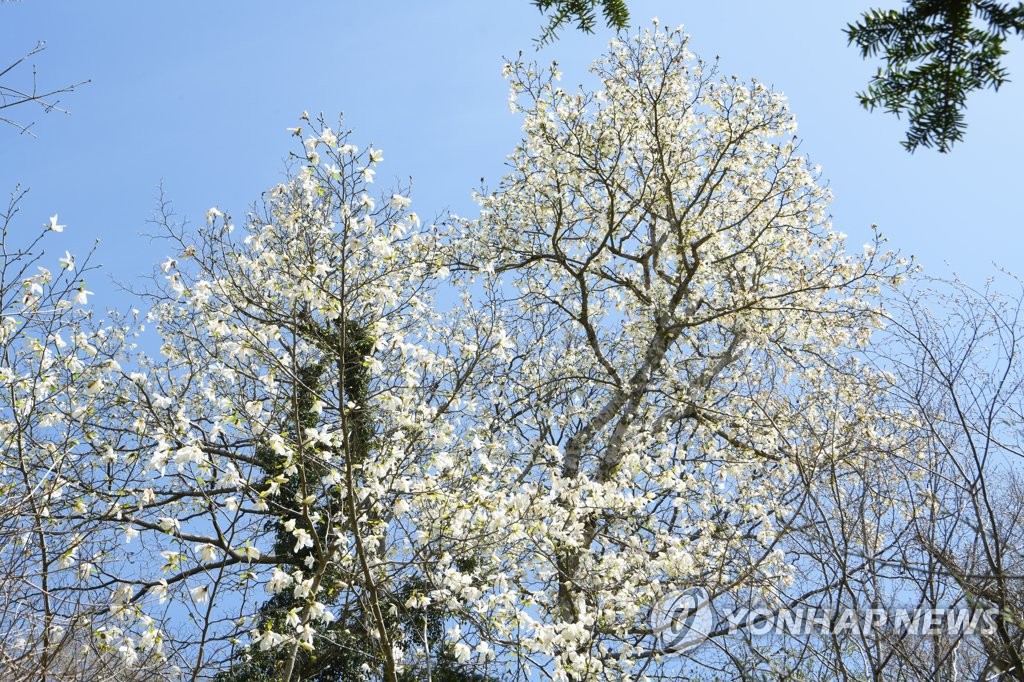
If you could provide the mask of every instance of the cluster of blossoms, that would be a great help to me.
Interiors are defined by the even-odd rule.
[[[557,86],[557,74],[509,63],[513,107],[524,115],[524,138],[495,192],[479,197],[480,216],[426,226],[404,190],[375,196],[370,187],[384,154],[305,116],[293,132],[302,142],[297,171],[239,226],[219,208],[195,231],[166,224],[176,252],[160,266],[145,323],[87,327],[73,306],[87,295],[67,254],[58,275],[25,273],[14,309],[27,311],[2,321],[3,347],[15,349],[0,369],[5,394],[0,439],[23,449],[0,469],[5,502],[21,494],[11,517],[32,520],[16,537],[49,555],[37,568],[50,584],[24,597],[42,617],[24,636],[45,653],[57,637],[100,638],[96,660],[117,658],[161,676],[178,671],[258,670],[297,680],[327,665],[370,679],[390,680],[435,666],[493,679],[543,669],[554,680],[671,678],[648,622],[664,595],[698,584],[719,595],[754,593],[773,600],[789,588],[795,571],[784,550],[805,502],[830,471],[855,470],[893,445],[875,396],[887,380],[855,360],[878,321],[877,287],[905,273],[907,265],[878,249],[852,256],[826,219],[827,192],[793,142],[794,122],[781,97],[759,84],[718,78],[713,68],[692,58],[679,31],[652,30],[613,48],[594,68],[600,91],[571,93]],[[155,334],[159,354],[143,355],[132,343],[131,334]],[[65,589],[77,597],[39,606]]]

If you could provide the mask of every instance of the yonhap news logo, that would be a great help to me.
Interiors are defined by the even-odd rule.
[[[661,646],[665,652],[678,653],[697,646],[703,642],[712,631],[716,620],[710,606],[710,594],[702,588],[696,587],[689,589],[671,593],[659,602],[652,611],[652,626]]]
[[[776,609],[733,608],[719,615],[713,605],[714,596],[701,586],[669,593],[651,609],[651,625],[661,653],[681,653],[701,645],[713,633],[730,634],[741,630],[752,636],[775,634],[794,636],[855,634],[866,635],[884,631],[923,636],[976,634],[991,636],[996,630],[999,614],[998,608],[942,608],[884,609],[826,608],[813,606]]]

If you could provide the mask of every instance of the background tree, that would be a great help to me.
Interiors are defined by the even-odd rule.
[[[98,423],[119,413],[117,397],[105,389],[120,370],[116,360],[132,342],[120,324],[93,319],[85,281],[95,270],[87,257],[53,256],[44,249],[64,227],[55,215],[38,231],[26,230],[18,214],[24,191],[16,190],[0,216],[0,479],[0,669],[9,680],[71,680],[87,673],[118,680],[158,678],[163,666],[157,640],[144,639],[125,652],[108,600],[109,589],[99,592],[81,588],[91,580],[98,581],[99,560],[119,544],[104,532],[99,518],[82,516],[83,492],[109,483],[117,444],[98,435]],[[126,656],[134,665],[125,669]],[[30,234],[28,241],[16,236]]]
[[[953,639],[932,656],[951,671],[942,677],[952,679],[955,665],[966,659],[973,662],[972,677],[1024,680],[1024,557],[1019,550],[1024,539],[1021,478],[1024,447],[1020,426],[1024,408],[1024,367],[1021,363],[1024,338],[1020,282],[1006,277],[1019,290],[1015,296],[997,292],[992,281],[979,291],[959,281],[933,281],[923,295],[905,291],[900,305],[894,306],[892,332],[905,352],[890,354],[904,411],[923,427],[924,465],[927,471],[921,505],[910,518],[906,555],[916,555],[916,564],[907,570],[928,569],[934,583],[943,583],[951,601],[975,608],[989,608],[995,614],[992,631]]]
[[[32,122],[23,122],[11,117],[15,114],[9,110],[19,107],[29,108],[36,104],[44,113],[56,112],[67,113],[61,103],[60,96],[72,92],[79,87],[88,84],[88,80],[69,84],[53,88],[41,88],[37,81],[36,69],[33,64],[30,77],[23,75],[19,67],[23,67],[29,59],[45,50],[45,43],[41,41],[26,54],[0,70],[0,122],[12,126],[22,133],[31,133]]]
[[[890,377],[881,398],[897,449],[875,455],[859,471],[836,471],[805,507],[805,520],[785,548],[798,573],[783,602],[790,609],[819,609],[825,625],[810,632],[751,636],[742,629],[723,640],[748,674],[789,675],[797,671],[807,679],[946,680],[1021,679],[1022,603],[1021,442],[1022,396],[1020,294],[1002,295],[991,282],[979,291],[961,282],[920,278],[907,288],[888,292],[886,329],[877,335],[869,351],[874,366]],[[857,615],[856,626],[830,631],[845,611]],[[873,608],[888,617],[869,628],[861,624]],[[899,608],[910,613],[915,620],[893,621]],[[928,632],[931,609],[939,614]]]

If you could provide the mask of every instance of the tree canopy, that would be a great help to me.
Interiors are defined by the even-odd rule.
[[[378,187],[384,151],[358,145],[343,123],[303,114],[296,123],[288,175],[238,219],[215,206],[193,227],[161,203],[156,220],[167,255],[126,313],[100,312],[91,298],[89,260],[43,248],[64,227],[55,214],[28,243],[15,244],[16,194],[3,215],[0,275],[0,670],[9,680],[137,680],[462,682],[721,679],[722,674],[750,679],[978,679],[1010,669],[1022,680],[1021,486],[998,483],[999,466],[1022,454],[1021,300],[974,295],[957,310],[949,331],[922,310],[915,264],[886,249],[879,233],[855,250],[829,221],[830,190],[802,152],[785,98],[758,82],[726,77],[691,53],[684,33],[656,26],[616,40],[593,66],[597,89],[565,89],[559,71],[520,59],[504,65],[513,109],[524,125],[496,187],[477,191],[477,213],[422,221],[406,186]],[[965,603],[989,617],[993,629],[942,636],[896,628],[759,632],[761,621],[804,607],[823,614],[858,613],[905,596],[931,611]],[[698,589],[719,614],[703,648],[681,651],[662,622],[665,607]]]

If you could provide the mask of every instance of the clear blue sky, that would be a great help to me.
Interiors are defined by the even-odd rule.
[[[448,210],[471,215],[470,191],[485,176],[492,186],[517,138],[520,122],[508,111],[500,58],[533,50],[542,19],[527,0],[354,1],[349,0],[173,2],[24,0],[0,5],[0,56],[5,64],[43,39],[49,48],[35,59],[43,86],[90,78],[92,84],[65,98],[71,116],[12,110],[12,114],[35,117],[37,139],[0,128],[0,189],[6,194],[18,183],[31,187],[19,225],[30,231],[56,212],[68,228],[48,249],[82,251],[99,237],[98,259],[110,275],[127,282],[163,259],[162,246],[144,237],[161,181],[179,214],[198,222],[213,204],[240,216],[262,190],[280,180],[285,155],[296,147],[285,131],[304,110],[333,117],[343,111],[360,147],[372,143],[386,152],[377,180],[380,186],[412,177],[414,208],[426,218]],[[1024,156],[1024,129],[1013,123],[1024,109],[1024,46],[1013,44],[1008,64],[1018,83],[970,99],[968,139],[946,156],[925,149],[909,156],[899,145],[904,125],[892,117],[863,112],[853,96],[874,70],[846,46],[842,30],[869,2],[631,0],[634,25],[645,25],[656,15],[666,24],[683,24],[693,37],[692,49],[707,59],[720,54],[723,72],[761,79],[787,94],[799,121],[804,150],[822,166],[835,194],[833,220],[858,249],[875,222],[899,250],[920,257],[930,273],[944,275],[953,269],[977,284],[993,270],[993,261],[1024,276],[1024,228],[1020,161]],[[585,36],[570,30],[536,58],[561,62],[567,85],[585,79],[585,66],[605,48],[610,33]],[[112,287],[94,278],[88,287],[107,294]],[[124,299],[111,294],[97,302],[123,306]]]

